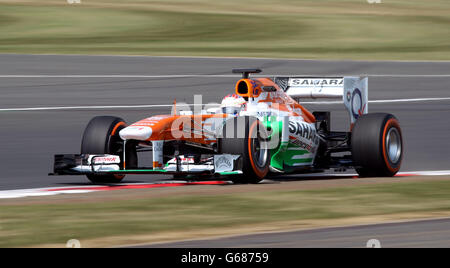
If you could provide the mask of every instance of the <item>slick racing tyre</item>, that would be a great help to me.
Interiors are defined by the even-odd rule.
[[[239,176],[233,177],[232,180],[237,183],[257,183],[264,179],[269,172],[270,158],[270,153],[266,143],[267,137],[266,127],[257,119],[252,117],[244,116],[242,117],[235,117],[225,122],[219,141],[219,151],[223,154],[228,154],[241,155],[242,159],[242,170],[244,174]]]
[[[393,115],[384,113],[375,113],[361,116],[356,122],[353,128],[351,141],[352,155],[356,171],[362,177],[389,177],[393,176],[399,171],[403,156],[403,144],[401,128],[397,119]]]
[[[123,142],[119,135],[120,130],[126,127],[125,121],[121,118],[109,116],[96,116],[88,124],[83,135],[81,147],[81,154],[106,154],[119,155],[121,158],[121,167],[123,164]],[[124,175],[100,175],[90,174],[86,176],[92,183],[119,183],[124,177]],[[137,166],[137,161],[136,146],[132,142],[128,142],[126,150],[127,152],[126,159],[127,166]]]

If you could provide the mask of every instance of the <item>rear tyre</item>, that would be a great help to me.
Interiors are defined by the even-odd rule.
[[[242,159],[242,167],[243,175],[232,177],[232,180],[237,183],[257,183],[266,177],[269,171],[270,159],[270,154],[269,149],[267,149],[264,137],[267,137],[266,130],[262,123],[258,119],[251,117],[245,116],[243,117],[236,117],[231,119],[226,122],[222,130],[222,136],[219,141],[220,150],[219,151],[224,154],[228,154],[241,155]]]
[[[362,115],[356,122],[353,128],[351,141],[352,153],[355,168],[358,174],[362,177],[392,177],[399,171],[403,156],[403,144],[401,128],[396,117],[391,114],[381,113]]]
[[[120,118],[111,116],[96,116],[88,124],[83,135],[81,147],[81,154],[106,154],[119,155],[122,161],[121,166],[123,165],[123,142],[119,135],[120,130],[126,127],[126,124],[124,120]],[[124,175],[95,175],[91,174],[86,176],[92,183],[117,183],[123,180]],[[127,155],[126,160],[127,166],[137,166],[137,161],[136,146],[131,142],[127,143],[127,149],[126,147]]]

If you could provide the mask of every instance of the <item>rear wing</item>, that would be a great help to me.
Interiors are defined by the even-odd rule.
[[[351,123],[354,124],[359,116],[368,113],[368,77],[287,77],[275,77],[274,81],[286,94],[295,99],[316,99],[321,98],[342,99],[343,102],[350,115]]]

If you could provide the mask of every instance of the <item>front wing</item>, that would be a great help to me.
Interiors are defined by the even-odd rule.
[[[193,158],[181,156],[177,156],[162,167],[158,169],[143,167],[125,168],[118,155],[101,155],[79,154],[60,154],[54,156],[54,170],[48,175],[85,175],[94,174],[98,175],[111,174],[119,175],[132,174],[163,174],[186,175],[203,175],[226,176],[243,174],[242,169],[242,161],[240,155],[222,154],[215,154],[196,162]]]

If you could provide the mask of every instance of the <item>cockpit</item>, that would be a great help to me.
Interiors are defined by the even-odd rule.
[[[222,113],[226,114],[237,115],[241,112],[246,102],[245,99],[236,94],[230,94],[223,98],[220,108]]]

